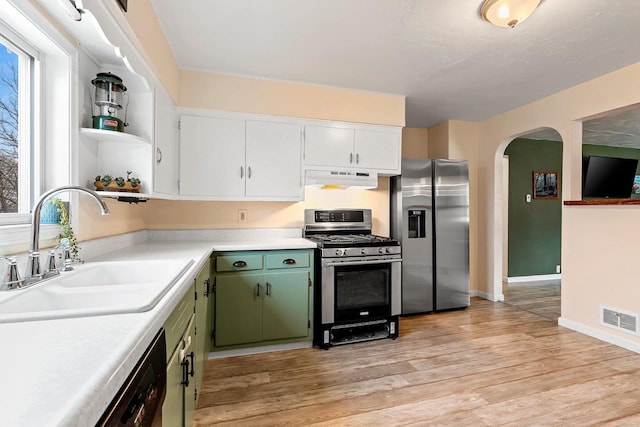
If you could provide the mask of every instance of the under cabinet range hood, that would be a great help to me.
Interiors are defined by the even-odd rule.
[[[374,172],[362,172],[342,170],[307,170],[305,174],[305,185],[319,187],[325,189],[375,189],[378,185],[378,175]]]

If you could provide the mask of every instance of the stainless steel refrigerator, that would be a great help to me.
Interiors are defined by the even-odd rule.
[[[470,303],[469,284],[469,190],[467,161],[432,159],[416,159],[402,158],[401,176],[391,178],[391,237],[400,240],[402,247],[402,315],[413,314],[467,307]]]

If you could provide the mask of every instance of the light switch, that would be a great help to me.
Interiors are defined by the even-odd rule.
[[[530,194],[526,194],[525,200],[527,203],[531,203],[532,199]]]

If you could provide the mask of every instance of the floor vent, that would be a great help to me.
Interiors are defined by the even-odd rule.
[[[605,326],[610,327],[625,332],[637,335],[639,334],[639,330],[638,315],[607,307],[600,306],[600,323]]]

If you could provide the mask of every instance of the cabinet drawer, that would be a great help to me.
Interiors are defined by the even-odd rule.
[[[298,252],[284,253],[271,254],[266,256],[266,269],[283,269],[294,268],[309,267],[310,263],[310,257],[308,252],[297,253]]]
[[[216,258],[216,272],[235,271],[260,270],[263,268],[262,255],[231,255],[229,256],[220,256]]]
[[[195,290],[193,284],[174,310],[166,320],[164,325],[166,336],[166,349],[167,361],[173,353],[179,342],[182,338],[188,325],[190,319],[194,312],[195,296]]]

